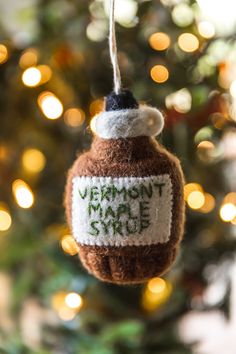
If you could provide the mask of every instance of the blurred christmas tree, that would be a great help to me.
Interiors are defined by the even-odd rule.
[[[236,18],[233,1],[227,0],[214,2],[207,0],[192,1],[188,0],[117,0],[117,33],[119,45],[119,58],[124,84],[132,90],[137,98],[159,107],[166,113],[166,128],[161,141],[181,159],[186,177],[185,195],[187,204],[187,216],[186,231],[181,254],[174,267],[164,278],[154,278],[145,286],[123,287],[100,283],[81,268],[77,256],[77,247],[65,224],[63,205],[63,193],[67,170],[77,154],[89,147],[91,136],[88,128],[91,117],[102,109],[102,97],[112,89],[112,74],[107,44],[108,24],[107,16],[109,1],[103,0],[86,1],[82,0],[9,0],[0,4],[0,112],[1,116],[0,145],[0,252],[0,352],[10,354],[27,353],[84,354],[149,353],[172,354],[198,353],[209,354],[235,354],[235,306],[232,300],[235,293],[235,264],[236,186],[236,43],[235,38]]]

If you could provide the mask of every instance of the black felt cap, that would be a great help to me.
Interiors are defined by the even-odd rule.
[[[105,110],[107,111],[111,111],[127,109],[137,109],[139,106],[131,91],[124,89],[118,94],[117,95],[114,91],[106,97],[105,104]]]

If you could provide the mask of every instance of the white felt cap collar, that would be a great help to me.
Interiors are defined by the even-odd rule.
[[[97,115],[93,118],[91,126],[94,133],[101,138],[108,139],[113,139],[133,137],[142,136],[155,136],[159,134],[162,130],[164,126],[164,120],[163,116],[161,112],[155,108],[147,106],[142,106],[138,109],[128,109],[113,111],[106,111],[101,113]]]

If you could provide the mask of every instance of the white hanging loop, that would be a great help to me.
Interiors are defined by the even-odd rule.
[[[114,17],[115,11],[115,0],[110,0],[110,13],[109,38],[109,45],[111,62],[113,67],[113,73],[114,87],[114,91],[117,95],[121,90],[121,76],[118,62],[117,49],[116,37],[115,26],[115,15]]]

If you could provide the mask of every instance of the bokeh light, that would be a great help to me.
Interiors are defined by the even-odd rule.
[[[184,186],[184,198],[186,202],[187,200],[187,199],[190,193],[195,192],[193,191],[198,191],[203,192],[203,189],[201,185],[197,183],[189,183]]]
[[[136,22],[135,20],[138,9],[138,3],[134,0],[116,0],[115,9],[115,20],[120,24],[125,27],[132,27],[133,23],[135,24]],[[104,0],[104,5],[107,16],[109,16],[109,8],[110,3],[109,0]]]
[[[38,57],[38,53],[35,49],[31,48],[33,49],[28,49],[25,51],[23,53],[20,58],[19,63],[20,67],[23,69],[25,69],[36,65],[37,63]]]
[[[6,62],[8,58],[9,54],[8,55],[8,50],[6,46],[2,44],[0,44],[0,64],[2,64]]]
[[[91,103],[89,109],[89,110],[91,117],[93,117],[102,111],[103,111],[104,107],[104,100],[102,99],[97,99],[92,102]]]
[[[211,141],[204,140],[200,142],[197,147],[197,155],[201,161],[206,162],[204,163],[209,163],[213,162],[219,158],[222,154],[222,150],[221,149],[216,147]]]
[[[188,195],[187,199],[187,203],[190,208],[196,210],[202,208],[205,202],[205,196],[203,192],[199,191],[193,191]]]
[[[173,10],[172,13],[172,17],[173,21],[177,26],[181,27],[185,27],[189,25],[193,22],[194,18],[194,13],[192,9],[188,4],[184,3],[179,3],[181,4],[176,5]]]
[[[61,307],[58,311],[58,314],[60,318],[64,321],[70,321],[74,319],[76,315],[76,313],[73,309],[66,307],[68,306],[63,306],[65,307]]]
[[[210,141],[202,141],[198,144],[197,148],[200,150],[212,151],[215,147],[213,143]]]
[[[13,194],[18,205],[22,208],[26,209],[31,208],[34,202],[34,197],[33,193],[27,183],[19,179],[18,179],[13,182],[12,187]]]
[[[74,239],[71,235],[64,235],[60,241],[61,246],[64,252],[72,256],[78,254],[78,247],[75,240]]]
[[[103,20],[94,20],[90,22],[87,27],[86,32],[87,37],[92,41],[97,42],[103,41],[106,37],[107,35],[107,23]]]
[[[199,210],[200,212],[205,213],[210,213],[215,207],[215,199],[212,195],[208,193],[204,193],[205,200],[203,205]]]
[[[170,109],[173,108],[178,112],[181,113],[186,113],[190,111],[191,110],[192,102],[192,98],[191,94],[188,89],[184,88],[168,95],[167,94],[165,101],[166,107]]]
[[[53,295],[51,299],[51,304],[53,309],[57,312],[59,317],[64,321],[70,321],[74,319],[78,311],[79,311],[83,304],[83,300],[81,296],[77,293],[73,292],[68,293],[64,291],[59,291]]]
[[[236,205],[236,192],[231,192],[227,194],[224,198],[224,203],[231,203],[235,205]]]
[[[220,215],[221,219],[225,222],[229,222],[233,220],[236,216],[236,206],[234,204],[230,203],[227,203],[223,204],[220,210]]]
[[[208,126],[201,128],[196,134],[194,138],[195,143],[197,143],[197,144],[201,142],[202,141],[209,139],[211,139],[213,135],[213,131],[212,127]]]
[[[95,122],[96,120],[94,116],[90,121],[90,128],[92,132],[92,133],[96,135],[96,131]]]
[[[198,31],[200,35],[204,38],[209,39],[213,37],[214,37],[215,33],[215,28],[213,24],[207,21],[200,21],[198,25]]]
[[[236,80],[235,80],[231,83],[230,88],[230,92],[234,99],[235,97],[236,99]]]
[[[43,84],[47,82],[51,79],[52,75],[52,71],[49,66],[45,65],[40,65],[36,67],[30,67],[25,70],[22,75],[22,80],[25,85],[29,87],[34,87]]]
[[[78,108],[71,108],[67,110],[66,111],[64,115],[64,120],[67,125],[73,127],[78,127],[82,125],[85,119],[85,113],[82,109]]]
[[[12,219],[10,214],[8,210],[3,206],[0,203],[0,231],[6,231],[10,228],[12,223]]]
[[[178,44],[181,49],[185,52],[189,52],[190,53],[196,51],[199,47],[199,41],[197,37],[191,33],[182,33],[178,38]]]
[[[217,1],[207,0],[196,0],[200,8],[201,17],[210,22],[215,26],[218,35],[226,36],[232,34],[235,30],[236,21],[235,10],[235,0],[226,0],[222,1],[218,0]]]
[[[46,160],[44,155],[40,150],[31,148],[32,149],[27,149],[23,152],[22,159],[22,163],[24,167],[28,172],[33,173],[37,173],[41,172],[44,168],[46,163]]]
[[[41,79],[41,73],[39,69],[35,67],[30,67],[25,70],[22,75],[22,80],[25,85],[29,87],[34,87],[38,85],[40,83]]]
[[[167,49],[170,45],[171,41],[170,42],[170,37],[165,33],[161,32],[157,32],[152,34],[149,39],[149,43],[152,48],[158,51],[162,51]]]
[[[152,278],[148,283],[147,286],[149,291],[151,291],[153,293],[159,293],[164,291],[166,286],[166,283],[164,279],[157,277],[156,278]]]
[[[61,102],[53,93],[49,92],[44,92],[39,95],[38,100],[39,107],[40,107],[43,113],[46,117],[46,118],[54,120],[60,118],[63,112],[63,106]]]
[[[52,296],[51,301],[52,308],[57,311],[62,307],[66,306],[65,305],[65,298],[67,294],[67,293],[63,291],[60,291],[56,293]]]
[[[151,70],[150,74],[152,79],[157,83],[163,83],[167,81],[169,77],[169,72],[167,68],[163,65],[155,65]]]
[[[154,310],[165,303],[169,298],[172,292],[172,287],[171,283],[160,278],[153,278],[148,282],[147,286],[144,291],[142,299],[142,305],[144,309],[148,311],[152,311]]]
[[[50,67],[47,65],[38,65],[37,68],[40,72],[41,73],[41,77],[40,84],[43,84],[47,82],[51,79],[52,75],[52,71]]]
[[[82,298],[80,295],[74,292],[67,294],[65,298],[65,302],[67,306],[73,309],[80,309],[83,303]]]
[[[215,113],[210,116],[212,123],[216,129],[222,130],[225,125],[227,121],[225,116],[223,114],[219,113]]]
[[[8,148],[4,145],[0,145],[0,161],[4,161],[7,160],[8,154]]]

